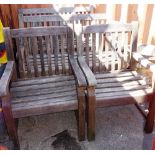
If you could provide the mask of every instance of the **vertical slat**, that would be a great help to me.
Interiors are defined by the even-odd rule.
[[[53,55],[53,36],[49,36],[49,39],[50,39],[50,54]],[[51,69],[52,69],[51,71],[52,71],[52,74],[53,74],[53,68],[52,68],[53,66],[52,63],[51,63]],[[51,62],[53,62],[51,61]]]
[[[102,72],[103,68],[102,61],[103,53],[102,55],[103,49],[103,34],[101,33],[99,33],[99,72]]]
[[[51,75],[52,75],[51,61],[51,55],[50,44],[50,40],[49,36],[45,36],[45,40],[47,53],[48,69],[48,74]]]
[[[62,73],[65,74],[66,72],[65,63],[65,59],[64,46],[65,39],[65,35],[61,35],[61,52],[62,66]]]
[[[41,68],[41,75],[44,76],[45,76],[46,72],[45,74],[45,69],[44,56],[43,43],[43,37],[39,36],[38,39],[39,50],[40,54]]]
[[[109,46],[107,42],[108,35],[109,34],[105,33],[105,64],[106,70],[109,70],[109,58],[107,53],[109,49]]]
[[[89,34],[87,34],[85,35],[86,41],[85,39],[86,47],[86,62],[89,67]]]
[[[59,74],[58,60],[59,47],[58,36],[54,35],[56,36],[53,36],[53,48],[54,56],[54,60],[55,62],[54,61],[55,67],[55,74]]]
[[[29,56],[29,52],[28,48],[29,50],[28,46],[28,42],[27,38],[24,38],[24,44],[25,54],[25,58],[27,66],[27,71],[28,77],[29,77],[33,76],[31,74],[31,67],[30,63],[29,59],[30,61]]]
[[[95,46],[96,40],[96,35],[94,32],[92,35],[92,69],[95,74],[96,70],[96,50]]]
[[[124,60],[122,52],[122,34],[120,31],[118,34],[118,52],[120,60],[120,68],[121,70],[124,66]]]
[[[99,56],[99,33],[96,33],[96,43],[95,41],[96,47],[95,53],[96,61],[96,71],[99,71],[99,57],[96,56]]]
[[[34,72],[35,76],[38,77],[39,76],[38,67],[37,60],[38,46],[37,41],[37,37],[33,37],[28,39],[32,42],[32,47],[30,43],[29,45],[29,48],[33,48],[31,49],[32,51],[33,58]]]
[[[124,68],[127,68],[128,66],[128,50],[127,52],[128,48],[128,33],[123,32],[123,34],[124,38],[123,36],[124,44],[124,60],[125,64],[124,62]]]
[[[24,48],[22,44],[22,40],[20,38],[16,38],[16,42],[17,50],[18,55],[19,67],[20,78],[25,78],[26,77],[25,73],[25,69],[24,54]]]
[[[132,22],[132,32],[131,39],[131,43],[130,47],[131,45],[130,57],[131,61],[130,59],[130,64],[131,68],[134,68],[135,64],[135,62],[132,58],[131,55],[132,57],[132,53],[131,52],[137,51],[137,47],[138,35],[138,22]]]

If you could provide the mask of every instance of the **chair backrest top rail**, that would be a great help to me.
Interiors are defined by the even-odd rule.
[[[32,27],[26,28],[14,29],[10,30],[12,38],[25,37],[43,36],[56,35],[60,35],[67,34],[69,30],[69,27],[63,26],[50,26],[46,27]],[[6,27],[5,29],[7,29]]]
[[[39,22],[54,21],[69,21],[84,20],[102,20],[106,19],[106,18],[105,14],[101,13],[96,13],[98,14],[79,14],[69,15],[65,14],[63,15],[40,15],[28,16],[24,16],[23,18],[23,22]]]
[[[84,34],[93,33],[103,33],[107,32],[105,33],[110,32],[128,32],[133,31],[134,26],[132,25],[134,24],[129,24],[117,23],[113,23],[111,24],[104,24],[96,25],[84,26],[82,27],[82,31]],[[132,22],[135,23],[137,22]],[[137,24],[138,26],[138,23]]]

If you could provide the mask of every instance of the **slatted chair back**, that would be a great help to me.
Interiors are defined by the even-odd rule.
[[[130,68],[130,64],[132,59],[131,56],[131,52],[137,50],[137,43],[138,29],[138,25],[137,21],[132,23],[128,24],[117,23],[113,24],[94,25],[88,26],[84,26],[83,29],[79,30],[78,37],[79,42],[78,45],[78,49],[81,53],[80,54],[84,56],[87,63],[94,73],[99,72],[112,71],[126,69]]]
[[[29,25],[32,23],[27,23],[27,25],[24,25],[25,18],[29,18],[30,17],[34,19],[36,19],[32,17],[35,16],[36,16],[40,15],[38,16],[47,15],[55,15],[72,14],[87,14],[93,12],[93,7],[63,7],[59,8],[36,8],[22,9],[18,9],[18,15],[19,23],[19,27],[30,27]]]
[[[57,27],[58,26],[52,27],[40,27],[26,28],[10,30],[11,29],[7,28],[4,31],[6,42],[6,47],[8,52],[9,50],[8,56],[10,60],[15,59],[17,63],[17,70],[19,73],[19,78],[32,78],[41,76],[45,76],[59,74],[69,74],[69,68],[68,55],[69,47],[65,46],[64,47],[64,42],[68,42],[72,44],[72,39],[69,35],[71,32],[69,28],[65,26],[61,26]],[[12,48],[13,44],[13,40],[14,38],[15,47],[17,51],[14,57]],[[61,44],[61,46],[58,45]]]

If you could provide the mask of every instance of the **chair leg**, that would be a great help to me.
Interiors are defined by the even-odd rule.
[[[85,87],[79,87],[78,89],[77,87],[78,95],[78,136],[80,141],[86,140],[85,139]]]
[[[149,108],[149,112],[147,116],[146,121],[145,128],[144,129],[146,133],[151,133],[153,130],[154,126],[155,112],[155,92],[153,95],[152,101],[150,103]]]
[[[87,92],[87,101],[88,99],[87,104],[87,116],[88,114],[87,119],[87,136],[89,141],[95,140],[96,128],[96,100],[95,91],[95,87],[88,87]]]
[[[20,149],[19,141],[18,139],[17,130],[14,118],[13,119],[13,114],[12,114],[10,101],[10,97],[9,95],[7,96],[2,98],[2,106],[4,117],[4,118],[6,125],[9,137],[13,140],[14,145],[16,149]]]

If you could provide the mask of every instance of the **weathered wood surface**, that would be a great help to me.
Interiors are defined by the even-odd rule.
[[[11,90],[12,94],[12,109],[14,117],[18,118],[19,117],[23,117],[32,115],[49,113],[70,110],[74,110],[78,109],[76,88],[75,81],[74,77],[72,76],[64,77],[66,76],[60,76],[58,77],[51,78],[53,77],[51,77],[35,79],[33,80],[21,81],[13,83],[12,84]]]

